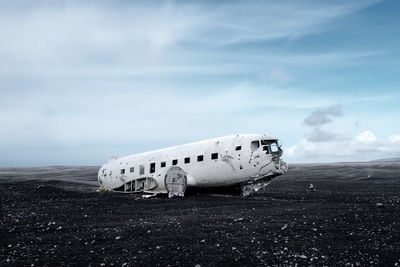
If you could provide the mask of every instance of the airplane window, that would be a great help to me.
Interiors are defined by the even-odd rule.
[[[237,146],[235,150],[238,151],[242,150],[241,149],[241,146]]]
[[[172,161],[172,165],[177,165],[178,161],[179,160],[175,159]]]
[[[197,157],[197,161],[200,161],[198,162],[203,161],[203,155],[198,155]]]
[[[139,166],[140,170],[140,175],[143,175],[145,171],[145,166],[143,165],[141,165]]]
[[[123,174],[125,174],[125,169],[121,169],[120,173]]]
[[[251,144],[251,151],[253,152],[257,150],[260,146],[259,141],[252,141]]]
[[[212,153],[211,155],[211,159],[216,160],[214,159],[218,159],[218,153]]]
[[[166,166],[166,162],[164,161],[165,162],[161,162],[161,168],[167,167]]]
[[[150,173],[154,173],[155,171],[155,163],[151,163],[150,166]]]
[[[184,163],[186,164],[190,163],[190,157],[188,157],[184,159]]]
[[[272,143],[274,144],[271,144],[270,148],[272,153],[278,152],[279,148],[278,150],[278,146],[277,143]]]
[[[131,167],[130,169],[130,173],[133,173],[134,171],[134,167]]]

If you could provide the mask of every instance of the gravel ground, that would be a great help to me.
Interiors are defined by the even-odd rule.
[[[230,266],[234,265],[247,266],[310,266],[400,266],[400,163],[342,163],[321,165],[291,165],[287,174],[276,178],[265,191],[248,198],[225,195],[191,195],[184,198],[161,198],[145,199],[129,194],[95,192],[98,167],[58,167],[19,169],[14,168],[0,169],[1,220],[0,225],[0,266],[59,266],[63,265],[120,266]],[[316,192],[307,191],[311,182],[315,186]]]

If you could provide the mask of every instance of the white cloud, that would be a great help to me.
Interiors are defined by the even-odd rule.
[[[366,144],[374,143],[377,140],[374,134],[370,131],[366,131],[362,133],[361,133],[355,137],[355,141],[359,143]]]
[[[382,139],[377,137],[372,130],[366,130],[360,133],[352,134],[350,129],[341,124],[343,131],[339,132],[338,122],[333,123],[333,117],[342,116],[343,113],[341,105],[334,105],[329,107],[316,109],[308,116],[304,119],[303,123],[311,127],[311,131],[306,133],[304,138],[297,142],[297,144],[289,147],[287,154],[290,162],[318,162],[341,161],[361,161],[385,158],[395,157],[400,155],[400,135],[394,135],[390,136],[386,139]],[[328,123],[332,123],[331,127],[328,130],[320,128],[320,125],[324,125]],[[359,125],[354,125],[351,119],[347,122],[355,129],[359,128]]]
[[[381,158],[387,158],[400,155],[400,135],[394,135],[385,140],[378,139],[372,131],[368,130],[355,136],[349,140],[336,141],[318,142],[312,142],[306,139],[300,140],[298,144],[293,146],[288,149],[288,156],[291,161],[305,162],[322,161],[356,161],[371,160]]]
[[[388,138],[389,142],[390,142],[394,144],[400,144],[400,135],[395,135],[391,136]]]

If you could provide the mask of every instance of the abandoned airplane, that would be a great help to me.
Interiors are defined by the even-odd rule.
[[[242,196],[248,196],[269,184],[272,178],[287,172],[287,164],[281,158],[283,152],[278,143],[278,139],[261,134],[238,134],[167,148],[129,156],[112,158],[99,169],[98,180],[101,188],[114,191],[136,193],[141,193],[145,196],[153,196],[159,194],[166,194],[170,197],[177,196],[184,196],[186,188],[221,188],[233,186],[237,187]]]

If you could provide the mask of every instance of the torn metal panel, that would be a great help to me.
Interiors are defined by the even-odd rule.
[[[261,181],[257,183],[242,185],[241,190],[241,195],[244,196],[249,196],[253,195],[262,189],[263,189],[268,185],[269,185],[271,181],[270,180],[268,181]]]
[[[225,162],[231,166],[234,171],[235,169],[235,168],[233,164],[233,159],[235,159],[231,156],[229,155],[225,155],[223,156],[222,157],[222,161]]]

